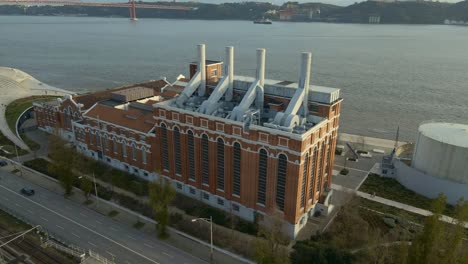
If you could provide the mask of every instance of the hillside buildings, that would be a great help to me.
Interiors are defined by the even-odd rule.
[[[198,61],[190,64],[190,79],[181,78],[172,84],[162,80],[78,96],[68,96],[53,102],[34,104],[38,124],[41,129],[50,133],[57,129],[62,136],[74,144],[78,151],[95,159],[148,180],[164,177],[171,180],[176,190],[186,195],[251,221],[279,211],[287,223],[287,231],[293,238],[315,212],[326,214],[331,210],[331,176],[342,102],[339,89],[310,85],[311,53],[302,53],[300,75],[298,83],[265,79],[265,49],[257,49],[257,67],[255,77],[234,76],[233,47],[226,47],[226,62],[205,60],[205,45],[198,45]]]

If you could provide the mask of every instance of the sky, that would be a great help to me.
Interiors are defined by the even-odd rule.
[[[356,2],[363,2],[359,0],[289,0],[291,1],[295,1],[303,3],[304,2],[318,2],[331,4],[343,6],[347,6]],[[286,0],[190,0],[193,1],[207,3],[212,3],[233,2],[238,2],[253,1],[270,2],[275,4],[280,5],[288,1]],[[461,0],[440,0],[440,2],[449,2],[453,3],[463,1]],[[183,1],[189,1],[187,0],[180,0]]]

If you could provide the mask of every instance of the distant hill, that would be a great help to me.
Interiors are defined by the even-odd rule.
[[[306,3],[288,2],[281,6],[262,2],[245,2],[214,4],[208,4],[193,2],[177,2],[177,5],[194,6],[196,10],[190,11],[183,11],[148,9],[137,9],[137,17],[144,18],[166,18],[236,20],[252,20],[263,17],[267,17],[276,20],[280,19],[280,10],[290,10],[297,9],[303,12],[298,20],[305,21],[317,21],[347,23],[368,23],[370,16],[380,16],[380,24],[441,24],[446,19],[468,21],[468,0],[453,4],[436,2],[422,2],[410,1],[386,3],[371,1],[356,3],[346,7],[320,3]],[[0,14],[19,15],[77,15],[100,16],[117,16],[128,17],[128,8],[120,8],[84,7],[62,6],[8,6],[2,5],[0,9]],[[311,19],[303,10],[319,10],[319,15]],[[174,2],[147,2],[146,4],[172,5]]]

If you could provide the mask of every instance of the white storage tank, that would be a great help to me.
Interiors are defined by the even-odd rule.
[[[432,176],[460,183],[468,184],[468,125],[449,123],[425,123],[420,126],[413,156],[412,167],[425,173]]]

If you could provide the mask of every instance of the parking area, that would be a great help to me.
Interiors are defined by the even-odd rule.
[[[377,139],[373,140],[374,145],[366,144],[360,142],[338,141],[337,145],[342,147],[343,151],[341,155],[336,155],[335,157],[333,177],[332,183],[352,189],[358,189],[359,187],[366,178],[369,172],[377,164],[381,162],[383,156],[390,154],[393,148],[389,148],[388,144],[376,145]],[[348,146],[347,143],[356,151],[369,153],[359,154],[359,158],[355,161],[353,160],[355,156]],[[344,167],[349,171],[347,175],[341,175],[340,172]]]

